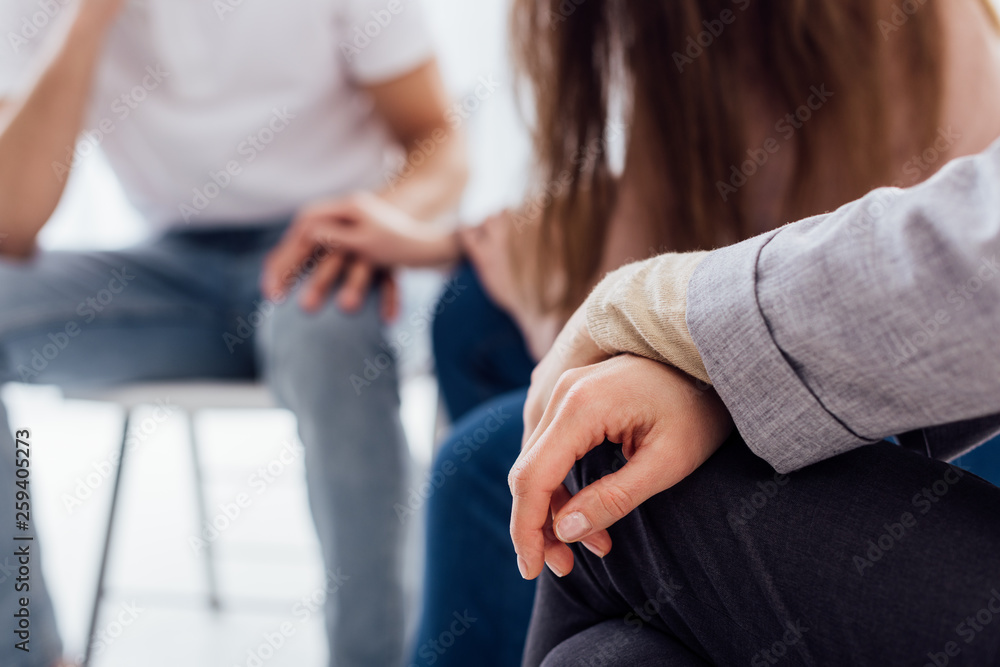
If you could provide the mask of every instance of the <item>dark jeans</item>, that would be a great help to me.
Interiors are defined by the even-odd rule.
[[[427,502],[427,553],[422,617],[410,665],[434,665],[438,667],[513,667],[520,666],[536,585],[520,578],[509,534],[511,498],[505,479],[519,452],[523,427],[522,416],[525,394],[533,365],[517,326],[489,301],[470,267],[461,268],[456,276],[461,296],[442,307],[433,329],[437,370],[444,399],[454,425],[452,433],[442,447],[431,472],[435,490]]]
[[[735,435],[715,456],[682,483],[654,497],[610,529],[614,547],[604,560],[574,546],[576,564],[572,573],[561,581],[546,571],[540,582],[524,664],[530,667],[681,665],[997,665],[1000,655],[1000,489],[945,463],[930,460],[888,443],[864,447],[785,477],[777,474]],[[569,480],[573,493],[621,464],[620,447],[605,443],[576,465]]]

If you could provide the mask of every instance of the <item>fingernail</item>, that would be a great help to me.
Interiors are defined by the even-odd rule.
[[[566,576],[566,574],[556,567],[547,561],[545,562],[548,567],[557,577],[562,578]]]
[[[524,579],[528,579],[527,564],[525,560],[521,556],[517,556],[517,563],[520,574]]]
[[[603,551],[598,547],[588,542],[584,541],[582,543],[584,547],[599,558],[604,558],[608,553]]]
[[[555,529],[556,534],[559,539],[564,542],[574,542],[580,539],[592,531],[592,525],[585,515],[580,512],[573,512],[560,520]]]

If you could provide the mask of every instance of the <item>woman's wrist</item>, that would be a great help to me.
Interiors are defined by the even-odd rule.
[[[457,263],[461,258],[463,253],[458,231],[454,230],[445,232],[438,230],[428,230],[414,239],[415,251],[413,261],[413,266],[423,268],[433,268],[446,266]]]

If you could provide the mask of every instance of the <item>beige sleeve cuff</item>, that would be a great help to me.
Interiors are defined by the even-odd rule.
[[[629,353],[669,364],[704,382],[711,382],[686,323],[687,289],[691,276],[709,252],[695,252],[682,254],[669,254],[625,266],[607,275],[591,294],[586,303],[587,326],[594,341],[604,351],[612,354]]]

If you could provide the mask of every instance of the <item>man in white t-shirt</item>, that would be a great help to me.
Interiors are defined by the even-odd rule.
[[[466,176],[461,133],[449,121],[448,104],[419,7],[411,0],[5,0],[0,11],[0,256],[0,381],[110,384],[144,380],[265,377],[282,402],[296,413],[305,450],[310,500],[327,570],[327,610],[331,665],[395,666],[402,656],[401,525],[392,507],[402,501],[406,455],[399,419],[395,369],[381,331],[396,298],[391,278],[364,262],[322,245],[269,295],[291,293],[288,299],[262,297],[259,284],[265,256],[284,238],[286,247],[309,219],[332,215],[347,201],[364,201],[434,222],[454,206]],[[125,251],[80,253],[36,252],[34,240],[62,197],[69,169],[101,148],[131,202],[154,229],[152,240]],[[32,542],[29,653],[14,647],[22,593],[8,581],[0,590],[0,665],[50,667],[61,659],[60,641]],[[15,495],[15,446],[0,404],[0,516],[10,517],[7,544],[12,536]],[[362,386],[351,381],[368,363],[378,364],[379,376]],[[408,153],[402,177],[393,174]]]

